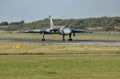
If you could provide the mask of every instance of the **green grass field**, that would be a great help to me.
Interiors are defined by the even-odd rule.
[[[44,43],[38,43],[20,42],[0,42],[0,79],[120,79],[120,56],[117,54],[120,54],[120,45],[116,44],[98,44],[100,45],[94,44],[56,44],[48,43],[50,44]],[[79,34],[73,39],[86,40],[120,40],[120,34]],[[33,34],[15,33],[0,33],[0,38],[40,38],[40,35],[38,34]],[[29,54],[65,54],[63,53],[68,54],[114,54],[113,56],[86,56],[53,56],[35,55],[26,55]],[[47,35],[46,38],[50,39],[54,38],[60,40],[61,40],[62,37],[58,35]],[[14,45],[19,44],[20,46],[20,48],[15,50]],[[11,55],[13,54],[27,54],[25,55]],[[4,54],[10,54],[8,55],[2,55]]]
[[[89,56],[67,57],[57,57],[53,56],[49,57],[45,56],[25,56],[2,56],[4,55],[0,56],[0,79],[120,79],[120,57],[118,56]]]

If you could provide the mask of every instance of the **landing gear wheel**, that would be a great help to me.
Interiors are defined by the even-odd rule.
[[[45,41],[45,39],[40,40],[43,41]]]
[[[72,39],[68,39],[68,41],[72,41]]]

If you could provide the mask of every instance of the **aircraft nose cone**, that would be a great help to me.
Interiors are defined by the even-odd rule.
[[[65,28],[67,29],[64,29],[64,33],[67,34],[69,34],[73,31],[69,28]]]

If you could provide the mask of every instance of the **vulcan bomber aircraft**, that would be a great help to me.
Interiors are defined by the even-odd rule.
[[[45,41],[46,40],[45,37],[46,34],[58,34],[62,35],[62,40],[65,41],[65,36],[67,36],[68,34],[69,38],[68,41],[72,41],[72,34],[74,37],[76,33],[92,33],[86,30],[82,30],[73,28],[66,27],[65,25],[61,26],[55,26],[54,24],[51,16],[49,16],[50,22],[50,28],[42,29],[38,30],[40,29],[34,30],[27,30],[23,32],[26,33],[38,33],[42,34],[42,39],[40,40]]]

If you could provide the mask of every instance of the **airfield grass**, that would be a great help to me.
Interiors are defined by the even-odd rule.
[[[59,54],[64,53],[66,54],[71,53],[78,54],[76,53],[82,54],[80,53],[89,54],[93,53],[102,54],[120,54],[120,45],[114,44],[115,45],[109,44],[98,44],[100,45],[94,44],[67,44],[61,43],[63,44],[47,43],[37,43],[21,42],[0,42],[0,54],[52,54],[50,53],[55,54],[53,53]],[[90,34],[82,33],[84,34],[79,34],[74,38],[73,37],[73,41],[75,39],[84,40],[120,40],[120,34],[96,34],[92,33],[94,34]],[[40,39],[40,34],[18,33],[0,33],[0,38],[28,38],[33,39],[35,38]],[[54,39],[61,40],[61,36],[57,35],[46,35],[46,40],[49,39]],[[20,45],[20,48],[19,49],[15,49],[14,46],[15,45],[18,44]]]
[[[67,57],[63,56],[65,57],[56,56],[58,57],[53,56],[49,57],[45,56],[29,55],[31,56],[27,55],[23,56],[24,55],[18,55],[14,56],[12,55],[6,56],[2,55],[1,57],[0,55],[0,79],[120,79],[120,57],[118,56],[87,56]]]
[[[76,34],[76,37],[73,37],[73,40],[120,40],[120,33],[116,34],[109,33],[111,34],[107,33],[83,33],[79,34]],[[42,37],[43,36],[38,33],[0,33],[0,38],[30,38],[41,39]],[[54,39],[61,40],[62,38],[62,36],[58,34],[54,34],[52,35],[50,34],[45,36],[46,40],[49,39]],[[68,39],[68,36],[66,36],[66,39]]]
[[[36,43],[20,42],[21,43],[15,42],[0,42],[0,54],[120,54],[120,45],[104,44],[98,44],[100,45],[94,44],[60,44],[44,43]],[[14,45],[16,45],[19,44],[19,48],[14,48]]]
[[[120,54],[120,45],[118,44],[113,44],[115,45],[109,44],[98,44],[100,45],[94,44],[64,44],[40,43],[39,43],[19,42],[0,42],[0,79],[120,79],[120,56],[117,54]],[[120,40],[120,34],[79,34],[73,39],[86,40]],[[38,34],[10,33],[12,34],[6,33],[0,33],[0,38],[40,38],[40,35]],[[93,55],[87,56],[61,56],[58,55],[54,56],[44,56],[43,54],[79,54],[114,54],[113,56],[107,55],[109,56],[91,56]],[[51,39],[55,38],[56,39],[61,40],[61,37],[57,35],[47,35],[46,38]],[[21,46],[18,49],[14,48],[14,44],[15,45],[18,44]],[[30,54],[37,54],[35,55],[28,55]],[[38,55],[38,54],[42,54],[42,55]],[[10,55],[5,55],[8,54]],[[12,55],[15,54],[17,55]]]

